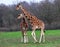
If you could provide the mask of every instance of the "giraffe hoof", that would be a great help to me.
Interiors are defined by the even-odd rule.
[[[26,43],[28,42],[23,42]]]
[[[41,43],[40,41],[39,43]]]
[[[41,41],[38,42],[41,43]]]
[[[33,42],[36,43],[38,43],[38,41]]]
[[[45,41],[42,42],[45,43]]]

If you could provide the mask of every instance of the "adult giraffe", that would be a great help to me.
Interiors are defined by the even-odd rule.
[[[41,29],[41,35],[39,41],[40,44],[42,41],[42,39],[44,43],[45,41],[45,36],[44,31],[45,25],[43,21],[38,19],[36,16],[32,15],[20,4],[18,4],[16,8],[17,10],[21,9],[23,13],[29,22],[32,27],[32,33],[31,34],[35,41],[36,43],[37,41],[35,31],[37,29]],[[23,15],[20,15],[19,18],[24,17]]]
[[[28,23],[26,18],[24,16],[21,20],[20,25],[20,29],[22,33],[22,36],[21,41],[25,43],[28,42],[27,31],[28,27]],[[24,14],[19,14],[17,18],[18,19],[20,19],[19,16]]]

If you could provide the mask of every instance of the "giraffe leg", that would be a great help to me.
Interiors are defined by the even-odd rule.
[[[42,28],[41,30],[41,34],[39,42],[40,44],[42,42],[43,32]]]
[[[26,36],[24,36],[24,43],[26,43]]]
[[[26,42],[28,42],[28,37],[26,32],[25,36],[26,38]]]
[[[25,41],[24,40],[22,36],[21,38],[21,42]]]
[[[24,42],[24,34],[22,32],[21,42]]]
[[[35,41],[36,43],[37,41],[35,31],[34,29],[31,34],[33,38]]]
[[[26,34],[26,42],[28,42],[28,36]]]
[[[28,40],[27,33],[24,33],[24,43],[28,42]]]
[[[43,42],[45,42],[45,35],[43,31]]]
[[[24,32],[24,43],[26,43],[26,34]]]

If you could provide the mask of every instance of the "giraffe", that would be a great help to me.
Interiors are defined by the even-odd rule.
[[[42,30],[41,31],[39,42],[39,43],[44,42],[45,42],[45,32],[44,34],[45,25],[43,21],[39,19],[35,16],[31,14],[20,4],[19,3],[16,7],[16,11],[17,10],[21,9],[24,15],[24,16],[22,15],[18,17],[20,18],[25,16],[27,20],[28,20],[30,24],[32,27],[32,33],[31,34],[33,38],[35,43],[38,42],[36,38],[35,30],[38,29]],[[42,40],[43,40],[43,41],[42,42]]]
[[[22,32],[22,37],[24,38],[21,38],[21,41],[25,43],[28,42],[27,31],[28,27],[28,23],[25,17],[23,17],[21,22],[20,23],[20,29]],[[24,14],[18,14],[17,20],[18,19],[20,19],[19,16]]]

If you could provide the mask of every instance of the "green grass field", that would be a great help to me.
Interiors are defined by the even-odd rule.
[[[34,41],[31,35],[31,31],[29,31],[27,32],[29,40],[29,42],[25,44],[21,42],[21,38],[22,36],[20,31],[16,32],[0,32],[0,47],[60,47],[60,30],[46,30],[45,34],[46,40],[46,42],[42,43],[33,43]],[[38,41],[39,39],[40,33],[41,32],[37,30],[36,33]]]

